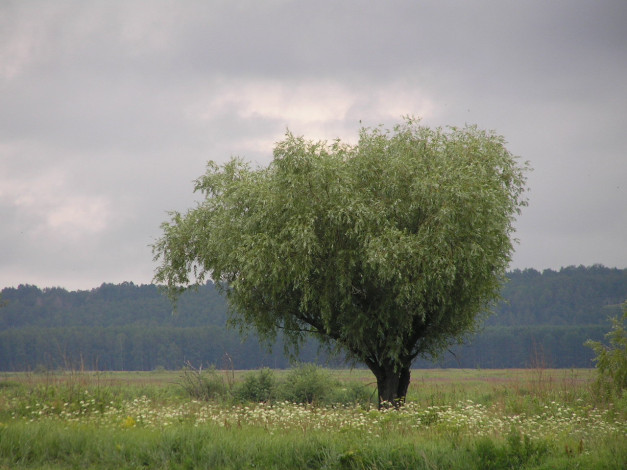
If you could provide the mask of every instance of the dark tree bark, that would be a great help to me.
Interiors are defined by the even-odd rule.
[[[377,379],[378,397],[378,404],[380,408],[391,406],[398,408],[405,402],[406,397],[410,381],[410,365],[404,366],[399,370],[395,370],[394,365],[388,364],[383,366],[375,365],[369,367]]]

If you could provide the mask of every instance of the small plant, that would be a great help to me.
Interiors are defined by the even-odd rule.
[[[202,365],[196,368],[188,361],[183,368],[180,378],[179,384],[187,394],[193,398],[206,401],[227,396],[228,388],[223,379],[216,371],[215,366],[210,367],[209,369],[203,370]]]
[[[622,469],[627,461],[627,393],[607,407],[596,406],[585,380],[574,380],[571,385],[582,390],[571,403],[564,403],[551,391],[544,397],[529,393],[519,395],[518,384],[528,385],[529,371],[519,376],[507,395],[499,395],[489,380],[480,388],[467,380],[449,392],[439,386],[437,403],[429,405],[432,390],[419,395],[416,386],[405,405],[397,410],[378,410],[376,397],[369,408],[337,397],[352,395],[352,386],[372,393],[376,389],[353,375],[348,381],[339,374],[304,365],[284,374],[265,369],[246,374],[231,390],[222,370],[187,367],[188,378],[200,384],[216,379],[227,398],[208,401],[185,399],[164,391],[181,390],[165,376],[144,385],[144,375],[137,377],[140,387],[128,380],[132,375],[119,372],[119,386],[113,380],[106,387],[85,372],[86,389],[76,387],[77,378],[61,374],[50,378],[22,374],[0,376],[0,468],[250,468],[428,468],[497,469]],[[272,389],[273,382],[289,376],[291,386],[309,384],[305,390],[324,384],[328,393],[313,399],[314,404],[287,402],[281,394],[289,388],[276,386],[276,396],[267,403],[230,400],[232,394],[237,399],[245,382],[255,394]],[[511,395],[520,397],[520,409],[507,408],[503,400]],[[460,378],[460,371],[449,371],[436,374],[449,382]],[[545,371],[555,377],[564,376],[563,372]],[[487,390],[492,390],[491,397],[485,399]]]
[[[610,343],[609,347],[604,345],[600,342],[592,341],[588,341],[584,344],[591,348],[596,354],[595,361],[597,365],[598,377],[596,383],[597,392],[607,398],[614,395],[620,398],[624,390],[627,389],[627,331],[625,327],[625,321],[627,321],[627,301],[622,305],[623,313],[621,320],[615,317],[611,319],[612,325],[612,329],[605,335]]]
[[[376,392],[372,387],[356,382],[340,383],[332,389],[328,398],[328,401],[332,403],[339,403],[345,405],[352,405],[359,404],[368,406],[376,404],[375,396]]]
[[[503,444],[498,446],[490,437],[483,437],[476,441],[474,452],[479,464],[480,468],[485,469],[521,468],[527,465],[540,463],[549,450],[549,444],[544,440],[534,441],[526,434],[521,437],[521,433],[512,427]]]
[[[335,385],[329,374],[325,370],[314,364],[302,364],[290,371],[286,378],[283,391],[286,399],[296,403],[317,403],[324,402]]]
[[[262,368],[257,373],[246,375],[243,382],[238,388],[235,394],[240,400],[260,403],[263,402],[270,402],[276,395],[277,383],[272,370],[268,368]]]

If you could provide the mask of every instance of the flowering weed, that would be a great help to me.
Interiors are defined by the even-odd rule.
[[[0,443],[0,465],[14,466],[40,436],[67,430],[71,442],[74,430],[90,431],[79,436],[84,448],[89,435],[108,449],[93,450],[94,454],[113,453],[126,462],[123,466],[144,466],[134,453],[148,446],[166,446],[143,458],[151,466],[164,466],[163,462],[195,456],[191,466],[205,465],[206,452],[231,453],[235,456],[249,455],[251,460],[279,468],[269,455],[261,456],[271,441],[278,453],[291,452],[292,447],[306,449],[306,455],[293,456],[302,466],[338,468],[402,468],[404,464],[418,468],[505,468],[533,468],[551,460],[558,469],[565,459],[580,459],[582,469],[589,462],[601,460],[606,468],[622,468],[627,451],[618,444],[627,438],[627,410],[624,402],[599,405],[584,395],[564,402],[553,398],[560,394],[493,394],[489,400],[483,392],[471,398],[458,389],[453,400],[443,394],[436,400],[410,400],[400,409],[378,409],[367,404],[317,404],[268,400],[264,402],[193,400],[172,394],[153,393],[136,395],[88,388],[73,390],[71,397],[61,389],[50,388],[44,393],[34,387],[0,387]],[[54,439],[46,437],[50,445],[63,446]],[[181,439],[181,433],[189,433],[189,440]],[[186,455],[180,448],[184,442]],[[211,434],[210,442],[204,441]]]

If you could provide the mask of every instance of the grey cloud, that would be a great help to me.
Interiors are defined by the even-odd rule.
[[[368,125],[393,124],[405,113],[423,113],[426,125],[475,123],[505,135],[512,152],[532,163],[530,204],[518,222],[520,243],[512,266],[542,268],[596,262],[627,267],[627,253],[620,242],[627,228],[626,216],[618,208],[627,206],[624,128],[627,70],[627,6],[623,0],[581,1],[470,2],[393,0],[384,2],[342,1],[213,1],[45,2],[33,0],[0,4],[0,213],[5,221],[0,227],[0,286],[27,282],[85,288],[111,281],[149,282],[153,266],[149,248],[169,210],[184,210],[195,203],[192,180],[202,174],[207,159],[222,161],[235,154],[262,164],[269,162],[272,145],[287,129],[308,136],[356,138],[360,120]]]

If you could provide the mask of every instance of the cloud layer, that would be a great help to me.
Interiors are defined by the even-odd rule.
[[[598,263],[627,268],[627,187],[627,142],[624,137],[627,103],[627,4],[621,0],[584,1],[468,2],[392,0],[388,2],[271,0],[266,2],[76,1],[29,1],[0,3],[0,287],[26,283],[75,289],[96,287],[103,282],[150,282],[154,267],[148,245],[156,238],[168,210],[184,210],[193,204],[192,181],[203,173],[206,160],[224,161],[234,154],[263,165],[270,161],[273,145],[287,129],[310,138],[355,140],[360,125],[394,124],[407,114],[421,116],[426,126],[476,124],[506,136],[510,150],[532,164],[530,203],[517,224],[520,242],[511,267],[558,268],[565,265]]]

